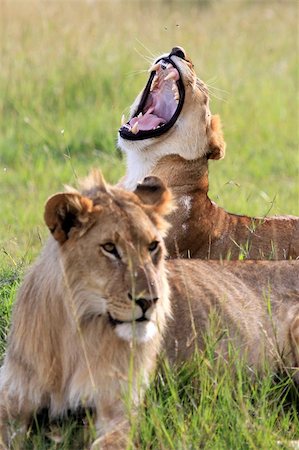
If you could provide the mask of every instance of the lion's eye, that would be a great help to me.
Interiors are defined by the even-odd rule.
[[[101,246],[103,250],[113,255],[117,258],[120,259],[120,256],[115,245],[116,244],[110,243],[112,242],[108,242],[102,245]]]
[[[148,247],[148,249],[151,253],[155,251],[158,247],[159,246],[159,242],[158,241],[154,241],[150,243]]]

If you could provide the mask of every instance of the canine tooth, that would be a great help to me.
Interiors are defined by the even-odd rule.
[[[139,128],[138,121],[136,122],[135,123],[131,129],[131,131],[133,134],[137,134],[139,130]]]
[[[124,114],[123,113],[121,120],[121,126],[124,126],[126,122],[126,119]]]
[[[148,71],[149,72],[151,72],[159,70],[160,66],[160,63],[155,63],[157,64],[152,65]]]
[[[143,112],[140,112],[137,117],[140,118],[141,118],[143,114],[141,113]]]
[[[172,79],[175,79],[176,77],[176,76],[175,72],[171,72],[164,78],[164,82],[165,81]]]
[[[159,76],[155,75],[152,82],[150,90],[151,91],[153,90],[158,82],[158,77]]]
[[[179,100],[179,92],[177,87],[174,81],[173,83],[172,90],[174,97],[175,100]]]

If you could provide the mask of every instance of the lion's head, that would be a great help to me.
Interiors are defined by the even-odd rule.
[[[140,183],[133,194],[108,186],[96,171],[84,184],[83,194],[76,192],[59,193],[48,199],[45,210],[45,221],[60,248],[63,277],[71,296],[74,309],[79,322],[101,316],[106,324],[114,329],[117,335],[127,341],[134,338],[141,343],[147,341],[155,335],[159,327],[163,328],[166,317],[169,313],[168,288],[164,267],[165,249],[162,238],[169,226],[162,217],[170,211],[170,193],[157,177],[150,177]]]
[[[186,159],[196,159],[205,155],[212,159],[219,159],[224,157],[225,147],[219,116],[211,116],[209,105],[209,95],[207,87],[196,75],[193,64],[181,47],[174,47],[169,54],[161,55],[154,63],[150,70],[150,77],[145,87],[139,94],[131,107],[129,120],[123,123],[119,131],[118,145],[127,154],[129,176],[124,184],[127,189],[134,189],[135,180],[131,180],[130,167],[134,167],[139,179],[143,176],[150,174],[154,164],[163,156],[171,154],[176,154]]]

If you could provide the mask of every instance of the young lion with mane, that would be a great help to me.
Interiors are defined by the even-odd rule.
[[[204,351],[206,334],[209,330],[211,317],[217,313],[221,330],[215,351],[224,361],[231,343],[240,349],[250,368],[261,370],[267,360],[274,371],[286,364],[298,379],[299,357],[299,298],[298,261],[233,261],[165,260],[166,253],[163,238],[169,226],[163,217],[171,211],[170,193],[157,177],[149,177],[131,193],[107,185],[95,171],[85,184],[83,192],[74,191],[56,194],[47,201],[45,209],[45,221],[52,234],[38,260],[29,271],[19,290],[13,313],[7,350],[0,375],[0,450],[8,449],[13,443],[10,426],[15,420],[26,429],[32,415],[42,408],[48,408],[51,416],[61,416],[69,409],[76,409],[79,405],[94,408],[97,437],[91,449],[124,449],[127,443],[129,427],[123,400],[125,394],[132,393],[132,408],[136,408],[155,368],[157,355],[161,348],[163,336],[166,355],[172,363],[188,360],[195,348]]]

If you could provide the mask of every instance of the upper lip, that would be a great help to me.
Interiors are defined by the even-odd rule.
[[[130,320],[120,320],[112,317],[110,313],[108,313],[108,317],[111,324],[114,326],[125,323],[129,323],[138,322],[148,321],[149,319],[146,318],[144,314],[139,318],[138,319]]]
[[[147,138],[157,136],[167,131],[175,122],[182,108],[185,95],[185,91],[179,67],[175,63],[171,56],[159,58],[151,68],[149,79],[144,89],[137,109],[132,115],[128,122],[124,123],[119,131],[121,137],[131,140],[138,140]]]

